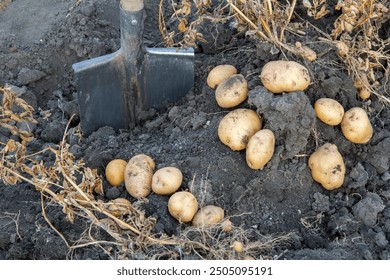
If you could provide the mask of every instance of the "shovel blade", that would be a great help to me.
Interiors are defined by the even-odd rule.
[[[164,108],[167,104],[178,101],[188,93],[194,85],[194,50],[191,48],[186,49],[166,48],[146,48],[141,75],[141,96],[140,96],[143,109],[156,108]]]
[[[122,93],[125,76],[123,63],[123,59],[119,51],[112,54],[107,55],[76,63],[72,65],[75,75],[75,80],[78,93],[78,97],[81,125],[84,134],[88,136],[102,126],[111,126],[116,129],[124,128],[127,126],[125,104]]]

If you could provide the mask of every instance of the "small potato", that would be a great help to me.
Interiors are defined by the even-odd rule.
[[[174,193],[169,199],[168,202],[168,210],[171,215],[176,219],[184,223],[189,222],[192,220],[198,209],[198,204],[197,200],[193,194],[185,191],[183,191]]]
[[[260,116],[258,116],[256,112],[250,109],[236,109],[225,116],[221,121],[218,128],[218,135],[221,142],[231,148],[232,150],[237,151],[245,149],[249,140],[252,136],[254,134],[261,129],[262,125],[262,120]]]
[[[322,185],[325,189],[330,190],[336,189],[342,186],[344,181],[345,173],[345,165],[342,157],[337,148],[334,144],[327,143],[317,149],[309,158],[308,165],[311,170],[312,176],[314,180]]]
[[[142,154],[137,155],[130,159],[126,166],[125,173],[125,184],[127,192],[134,198],[142,198],[147,196],[151,193],[151,188],[153,173],[155,166],[153,159],[146,155]]]
[[[320,120],[329,125],[334,126],[340,124],[344,115],[344,109],[340,103],[333,99],[329,98],[320,98],[315,102],[314,107],[316,115]]]
[[[115,217],[119,217],[125,214],[129,213],[130,209],[132,209],[132,205],[131,202],[124,198],[117,198],[108,202],[111,204],[109,204],[108,209]]]
[[[226,64],[227,65],[219,65],[213,68],[208,75],[207,80],[207,84],[213,89],[217,86],[224,80],[232,75],[237,74],[237,70],[234,66]]]
[[[352,108],[345,113],[341,123],[341,129],[344,136],[350,141],[357,144],[364,144],[368,142],[372,138],[373,134],[373,129],[367,114],[365,110],[356,106],[355,108]]]
[[[153,176],[152,181],[152,189],[156,194],[163,195],[169,195],[177,191],[182,183],[183,177],[182,173],[178,168],[174,167],[165,167],[156,171]]]
[[[310,82],[310,76],[308,70],[303,66],[296,62],[292,61],[271,61],[264,66],[260,75],[260,78],[265,88],[266,88],[273,93],[277,93],[299,91],[303,91],[309,86]]]
[[[121,185],[124,180],[124,176],[125,170],[127,163],[125,160],[119,159],[115,159],[111,161],[110,161],[106,167],[105,172],[106,178],[109,183],[113,186],[117,186]]]
[[[220,207],[214,206],[212,205],[208,205],[202,208],[197,212],[192,220],[192,225],[199,227],[205,227],[220,223],[223,220],[224,216],[224,210]]]
[[[248,94],[248,85],[243,75],[239,74],[236,74],[229,77],[220,83],[216,90],[216,100],[219,106],[223,108],[231,108],[236,106],[240,104],[247,98]]]
[[[224,220],[221,224],[222,231],[227,232],[231,232],[233,229],[233,223],[228,219],[226,220]]]
[[[232,244],[232,249],[238,253],[239,253],[243,252],[244,248],[244,246],[242,242],[238,241],[234,241]]]
[[[249,167],[256,170],[259,169],[263,169],[265,165],[269,162],[273,155],[275,146],[275,139],[274,134],[271,130],[267,129],[263,129],[255,133],[249,140],[246,150],[246,161]]]

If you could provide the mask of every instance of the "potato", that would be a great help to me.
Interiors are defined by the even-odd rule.
[[[111,204],[109,204],[108,209],[115,217],[119,217],[130,212],[128,211],[133,208],[131,202],[124,198],[117,198],[108,202]]]
[[[224,80],[232,75],[237,74],[237,70],[234,66],[226,64],[227,65],[219,65],[213,68],[209,73],[207,79],[207,83],[210,87],[214,89],[217,86]]]
[[[134,198],[142,198],[147,196],[151,193],[151,188],[153,173],[155,166],[153,159],[148,156],[143,154],[139,154],[130,159],[126,166],[125,173],[125,184],[127,192]]]
[[[111,161],[110,161],[106,167],[105,171],[105,175],[108,182],[113,186],[117,186],[121,185],[124,180],[124,176],[125,170],[127,163],[125,160],[119,159],[115,159]]]
[[[260,75],[260,78],[265,88],[266,88],[273,93],[291,92],[295,91],[304,90],[309,86],[310,82],[310,76],[308,70],[303,66],[296,62],[292,61],[271,61],[264,66]]]
[[[237,109],[224,116],[219,125],[218,130],[218,135],[221,142],[231,148],[232,150],[237,151],[245,149],[249,140],[252,136],[254,134],[261,129],[262,125],[262,120],[260,116],[258,116],[256,112],[250,109]]]
[[[234,241],[232,244],[232,246],[231,246],[235,252],[236,251],[238,253],[239,253],[243,252],[244,248],[244,246],[242,242],[238,241]]]
[[[354,143],[360,144],[364,144],[368,142],[372,138],[373,134],[373,129],[367,114],[364,109],[358,107],[354,107],[349,110],[345,113],[341,123],[341,129],[344,136],[350,141]]]
[[[275,146],[275,139],[274,134],[271,130],[267,129],[263,129],[255,133],[249,140],[246,150],[246,161],[249,167],[256,170],[259,169],[263,169],[265,165],[269,162],[273,155]]]
[[[315,102],[314,107],[316,115],[320,120],[329,125],[334,126],[340,124],[344,115],[344,109],[340,103],[333,99],[329,98],[320,98]]]
[[[168,210],[171,215],[176,219],[184,223],[189,222],[192,220],[198,209],[198,204],[197,200],[193,194],[189,192],[183,191],[174,193],[169,199],[168,202]]]
[[[152,189],[156,194],[163,195],[169,195],[177,191],[182,183],[183,177],[182,173],[178,168],[174,167],[165,167],[156,171],[153,176],[152,181]]]
[[[345,173],[345,165],[342,157],[337,148],[335,144],[326,143],[317,149],[309,158],[308,165],[311,170],[312,176],[314,180],[322,185],[325,189],[330,190],[336,189],[342,186],[344,181]]]
[[[228,219],[226,220],[224,220],[221,224],[222,231],[227,232],[231,232],[233,229],[233,223]]]
[[[223,220],[224,216],[224,210],[220,207],[211,205],[207,205],[199,210],[198,211],[195,215],[192,220],[192,225],[199,227],[205,227],[220,223]]]
[[[216,100],[219,106],[223,108],[231,108],[236,106],[240,104],[247,98],[248,94],[248,85],[243,75],[239,74],[236,74],[229,77],[220,83],[216,90]]]

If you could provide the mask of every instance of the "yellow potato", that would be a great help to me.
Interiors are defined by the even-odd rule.
[[[106,178],[109,183],[113,186],[117,186],[121,185],[124,180],[124,176],[125,170],[127,163],[125,160],[119,159],[115,159],[111,161],[110,161],[106,167],[105,172]]]
[[[208,75],[207,79],[207,83],[210,87],[214,89],[217,86],[224,80],[232,75],[237,74],[237,70],[234,66],[226,64],[227,65],[219,65],[212,69]]]
[[[224,220],[221,224],[222,231],[227,232],[231,232],[233,229],[233,223],[228,219],[226,220]]]
[[[237,151],[245,149],[249,140],[252,136],[254,134],[261,129],[262,125],[262,120],[260,116],[258,116],[256,112],[250,109],[236,109],[225,116],[221,121],[218,128],[218,135],[221,142],[231,148],[232,150]]]
[[[314,107],[316,115],[320,120],[329,125],[334,126],[340,124],[344,115],[344,109],[340,103],[333,99],[329,98],[320,98],[315,102]]]
[[[173,193],[177,191],[182,183],[183,177],[182,173],[178,168],[174,167],[165,167],[156,171],[153,176],[152,181],[152,189],[156,194],[163,195],[168,195]]]
[[[248,94],[248,85],[243,75],[239,74],[236,74],[229,77],[220,83],[216,90],[216,100],[219,106],[223,108],[231,108],[236,106],[240,104],[247,98]]]
[[[212,225],[220,223],[223,220],[224,216],[224,210],[220,207],[215,206],[211,205],[207,205],[199,210],[198,211],[195,215],[192,220],[192,225],[199,227],[211,226]]]
[[[126,166],[125,173],[125,184],[127,192],[134,198],[142,198],[147,196],[151,193],[151,188],[153,173],[155,166],[153,159],[146,155],[142,154],[137,155],[130,159]]]
[[[367,88],[361,88],[358,90],[358,94],[361,99],[365,100],[370,98],[371,94],[370,90]]]
[[[275,146],[275,139],[274,134],[271,130],[267,129],[263,129],[255,133],[249,140],[246,150],[246,161],[249,167],[253,169],[263,169],[265,165],[269,162],[273,155]]]
[[[131,208],[132,210],[132,206],[131,202],[124,198],[117,198],[108,202],[111,204],[109,204],[108,209],[115,217],[119,217],[123,215],[128,213]]]
[[[271,61],[264,66],[260,75],[260,78],[265,88],[266,88],[273,93],[277,93],[299,91],[303,91],[309,86],[310,82],[310,77],[309,72],[307,68],[294,61]]]
[[[360,144],[364,144],[370,141],[373,135],[373,128],[366,112],[364,109],[357,107],[352,108],[345,113],[341,123],[341,129],[344,136],[350,141],[354,143]]]
[[[192,220],[198,209],[198,204],[197,200],[193,194],[185,191],[183,191],[174,193],[169,199],[168,202],[168,210],[171,215],[176,219],[184,223],[189,222]]]
[[[242,242],[238,241],[234,241],[232,244],[232,246],[231,246],[235,252],[236,251],[238,253],[239,253],[243,252],[244,248],[244,246]]]
[[[345,173],[345,165],[342,157],[337,148],[334,144],[327,143],[317,149],[309,158],[308,165],[311,170],[312,176],[314,180],[322,185],[325,189],[330,190],[336,189],[342,186],[344,181]]]

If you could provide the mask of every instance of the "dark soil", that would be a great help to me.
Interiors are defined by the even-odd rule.
[[[310,71],[313,82],[306,91],[273,96],[263,88],[258,76],[264,64],[271,60],[284,59],[283,55],[268,44],[240,34],[228,24],[211,25],[206,21],[202,27],[208,43],[201,43],[195,57],[195,87],[184,99],[162,111],[151,110],[140,125],[131,130],[116,131],[109,127],[104,127],[80,141],[71,132],[78,124],[78,106],[71,65],[79,61],[113,52],[119,48],[119,1],[97,0],[90,1],[56,0],[14,0],[6,10],[0,12],[0,85],[13,85],[15,90],[36,109],[35,116],[39,123],[32,127],[36,139],[27,145],[33,152],[60,142],[70,115],[77,114],[71,124],[71,131],[68,141],[76,158],[83,159],[88,167],[97,168],[102,175],[107,162],[115,158],[128,159],[139,153],[149,154],[156,163],[156,168],[175,165],[182,170],[184,177],[182,189],[188,189],[191,184],[198,196],[204,187],[207,193],[202,203],[220,205],[236,226],[254,230],[261,235],[293,233],[290,242],[271,251],[269,255],[284,259],[390,259],[390,108],[374,97],[365,103],[359,100],[351,78],[344,69],[335,66],[341,63],[334,50],[308,36],[303,39],[315,50],[323,55],[317,62],[309,63],[295,57],[288,57],[305,65]],[[74,250],[71,255],[61,237],[53,231],[42,216],[40,193],[27,183],[9,187],[0,182],[0,259],[105,259],[110,257],[98,247],[88,247]],[[218,107],[214,97],[214,91],[207,86],[206,77],[212,67],[224,63],[234,65],[247,79],[250,90],[249,99],[239,106],[256,110],[263,117],[263,126],[274,131],[276,138],[275,155],[262,171],[254,171],[247,166],[244,152],[234,152],[220,142],[217,133],[218,123],[227,112]],[[313,103],[322,96],[337,99],[347,109],[356,106],[366,108],[374,128],[374,138],[367,145],[356,145],[346,140],[338,127],[327,126],[315,118]],[[336,144],[345,161],[347,172],[344,184],[339,190],[327,191],[312,179],[307,163],[308,157],[317,146],[328,142]],[[167,213],[167,198],[151,194],[144,206],[147,215],[157,218],[156,233],[177,234],[182,226]],[[48,217],[56,228],[71,242],[76,242],[88,225],[78,219],[74,224],[67,222],[61,208],[53,204],[47,208]],[[145,40],[148,46],[161,46],[161,37],[157,29],[157,1],[145,0],[147,14]],[[114,188],[104,181],[105,199],[125,197],[133,201],[123,187]],[[317,24],[322,28],[331,24],[335,16],[331,15]],[[0,128],[0,142],[5,142],[12,135]],[[49,110],[52,116],[47,120],[39,113],[43,110]],[[42,158],[48,165],[53,158]]]

